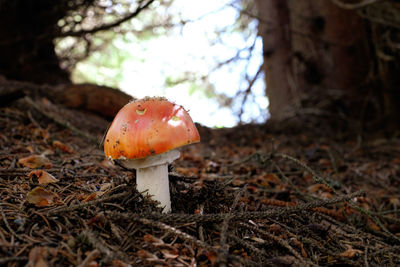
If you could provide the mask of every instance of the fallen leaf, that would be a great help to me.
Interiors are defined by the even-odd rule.
[[[114,169],[118,167],[112,163],[113,162],[107,159],[105,159],[101,161],[100,165],[104,168],[114,168]]]
[[[54,141],[53,141],[52,145],[54,149],[58,149],[57,148],[64,152],[72,154],[73,153],[75,153],[75,151],[71,148],[65,144],[60,141],[56,140]]]
[[[354,257],[362,254],[363,252],[363,251],[351,248],[350,248],[345,251],[339,254],[339,256],[345,257],[348,258],[354,258]]]
[[[165,244],[163,240],[156,237],[150,234],[145,234],[143,237],[144,241],[149,244],[155,245],[156,246]]]
[[[86,252],[86,257],[79,265],[79,267],[98,267],[100,266],[97,261],[94,260],[100,256],[100,252],[96,249],[94,249],[94,250]]]
[[[48,191],[41,187],[36,187],[31,191],[27,193],[26,200],[30,203],[35,205],[39,207],[51,206],[60,203],[59,196],[53,192]]]
[[[216,252],[214,251],[204,250],[200,250],[198,254],[198,255],[202,255],[206,256],[210,263],[209,265],[212,266],[217,266],[216,264],[219,258]]]
[[[112,188],[112,184],[110,183],[104,183],[100,185],[100,187],[99,191],[103,193],[101,195],[108,190],[110,190]]]
[[[29,146],[26,146],[26,148],[30,153],[34,153],[36,151],[34,149],[31,145],[27,145]]]
[[[312,193],[321,192],[329,192],[332,190],[325,185],[323,184],[314,184],[312,185],[307,188],[308,192]]]
[[[167,259],[174,259],[178,257],[179,257],[179,253],[176,249],[176,251],[167,249],[161,249],[161,253],[162,253],[164,258]]]
[[[26,157],[18,160],[18,164],[19,164],[25,167],[32,168],[41,168],[39,167],[51,168],[52,166],[51,162],[45,157],[41,155],[33,155]]]
[[[142,249],[138,251],[137,250],[137,254],[139,258],[144,259],[150,261],[159,260],[159,258],[154,254],[153,254],[146,250]]]
[[[98,196],[98,192],[94,192],[85,197],[82,201],[82,203],[91,201],[97,199],[99,195]]]
[[[236,178],[232,181],[232,185],[234,186],[238,186],[246,184],[247,182],[242,179],[238,178]]]
[[[301,254],[303,257],[304,258],[308,258],[308,256],[306,250],[305,251],[303,243],[299,241],[296,237],[292,237],[291,239],[291,243],[292,241],[299,249],[300,247]]]
[[[41,138],[45,140],[48,140],[46,139],[50,138],[50,133],[49,135],[48,129],[34,128],[31,131],[33,136],[38,137],[36,138]]]
[[[101,185],[99,191],[96,191],[86,196],[83,196],[83,198],[82,202],[86,202],[94,200],[103,195],[104,195],[104,193],[112,187],[112,184],[110,183],[105,183]]]
[[[47,256],[48,255],[46,247],[33,247],[29,253],[29,259],[27,265],[26,263],[26,267],[48,267],[49,265],[45,259]]]
[[[368,219],[366,226],[371,230],[379,232],[380,230],[381,232],[381,228],[378,226],[380,225],[378,225],[370,219]]]
[[[32,170],[28,175],[32,183],[33,178],[36,178],[39,184],[43,184],[54,183],[58,182],[59,180],[54,177],[54,176],[47,172],[42,170]]]
[[[389,199],[389,203],[395,207],[396,208],[400,206],[400,199],[397,197],[390,197]]]

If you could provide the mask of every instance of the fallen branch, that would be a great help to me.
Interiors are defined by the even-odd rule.
[[[115,219],[128,220],[132,220],[132,218],[145,218],[153,220],[171,223],[181,223],[196,222],[198,223],[215,222],[223,221],[227,216],[231,216],[230,220],[238,220],[261,219],[279,216],[285,216],[307,210],[312,210],[313,208],[325,206],[342,202],[347,201],[353,198],[363,196],[365,191],[358,191],[353,193],[326,200],[320,200],[298,205],[293,207],[277,208],[272,210],[253,212],[236,212],[228,213],[206,214],[173,214],[149,213],[145,214],[141,213],[123,213],[112,211],[105,212],[109,217]]]

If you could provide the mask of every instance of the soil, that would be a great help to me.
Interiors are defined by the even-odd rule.
[[[15,94],[7,101],[1,101],[0,114],[0,265],[7,266],[280,266],[400,266],[400,140],[396,138],[380,138],[366,139],[361,135],[339,132],[331,127],[294,118],[282,123],[268,122],[264,125],[244,125],[229,129],[211,129],[198,125],[202,142],[182,148],[180,158],[171,165],[169,178],[172,198],[172,213],[163,215],[152,200],[135,190],[135,171],[124,169],[105,159],[101,141],[110,121],[87,110],[68,108],[40,94]]]

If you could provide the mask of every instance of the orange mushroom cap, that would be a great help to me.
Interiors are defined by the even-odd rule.
[[[116,159],[124,158],[129,159],[137,159],[163,153],[184,145],[195,143],[200,141],[200,136],[197,129],[187,111],[181,106],[170,102],[164,98],[146,98],[128,103],[119,111],[111,125],[105,137],[104,146],[105,155],[109,158]]]

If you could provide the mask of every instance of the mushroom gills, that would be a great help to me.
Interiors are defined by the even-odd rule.
[[[171,150],[164,153],[158,154],[144,158],[132,159],[120,159],[119,162],[120,163],[125,167],[129,169],[135,169],[137,170],[141,168],[147,168],[153,166],[172,163],[175,160],[180,157],[180,153],[178,150],[174,149],[175,150]]]

